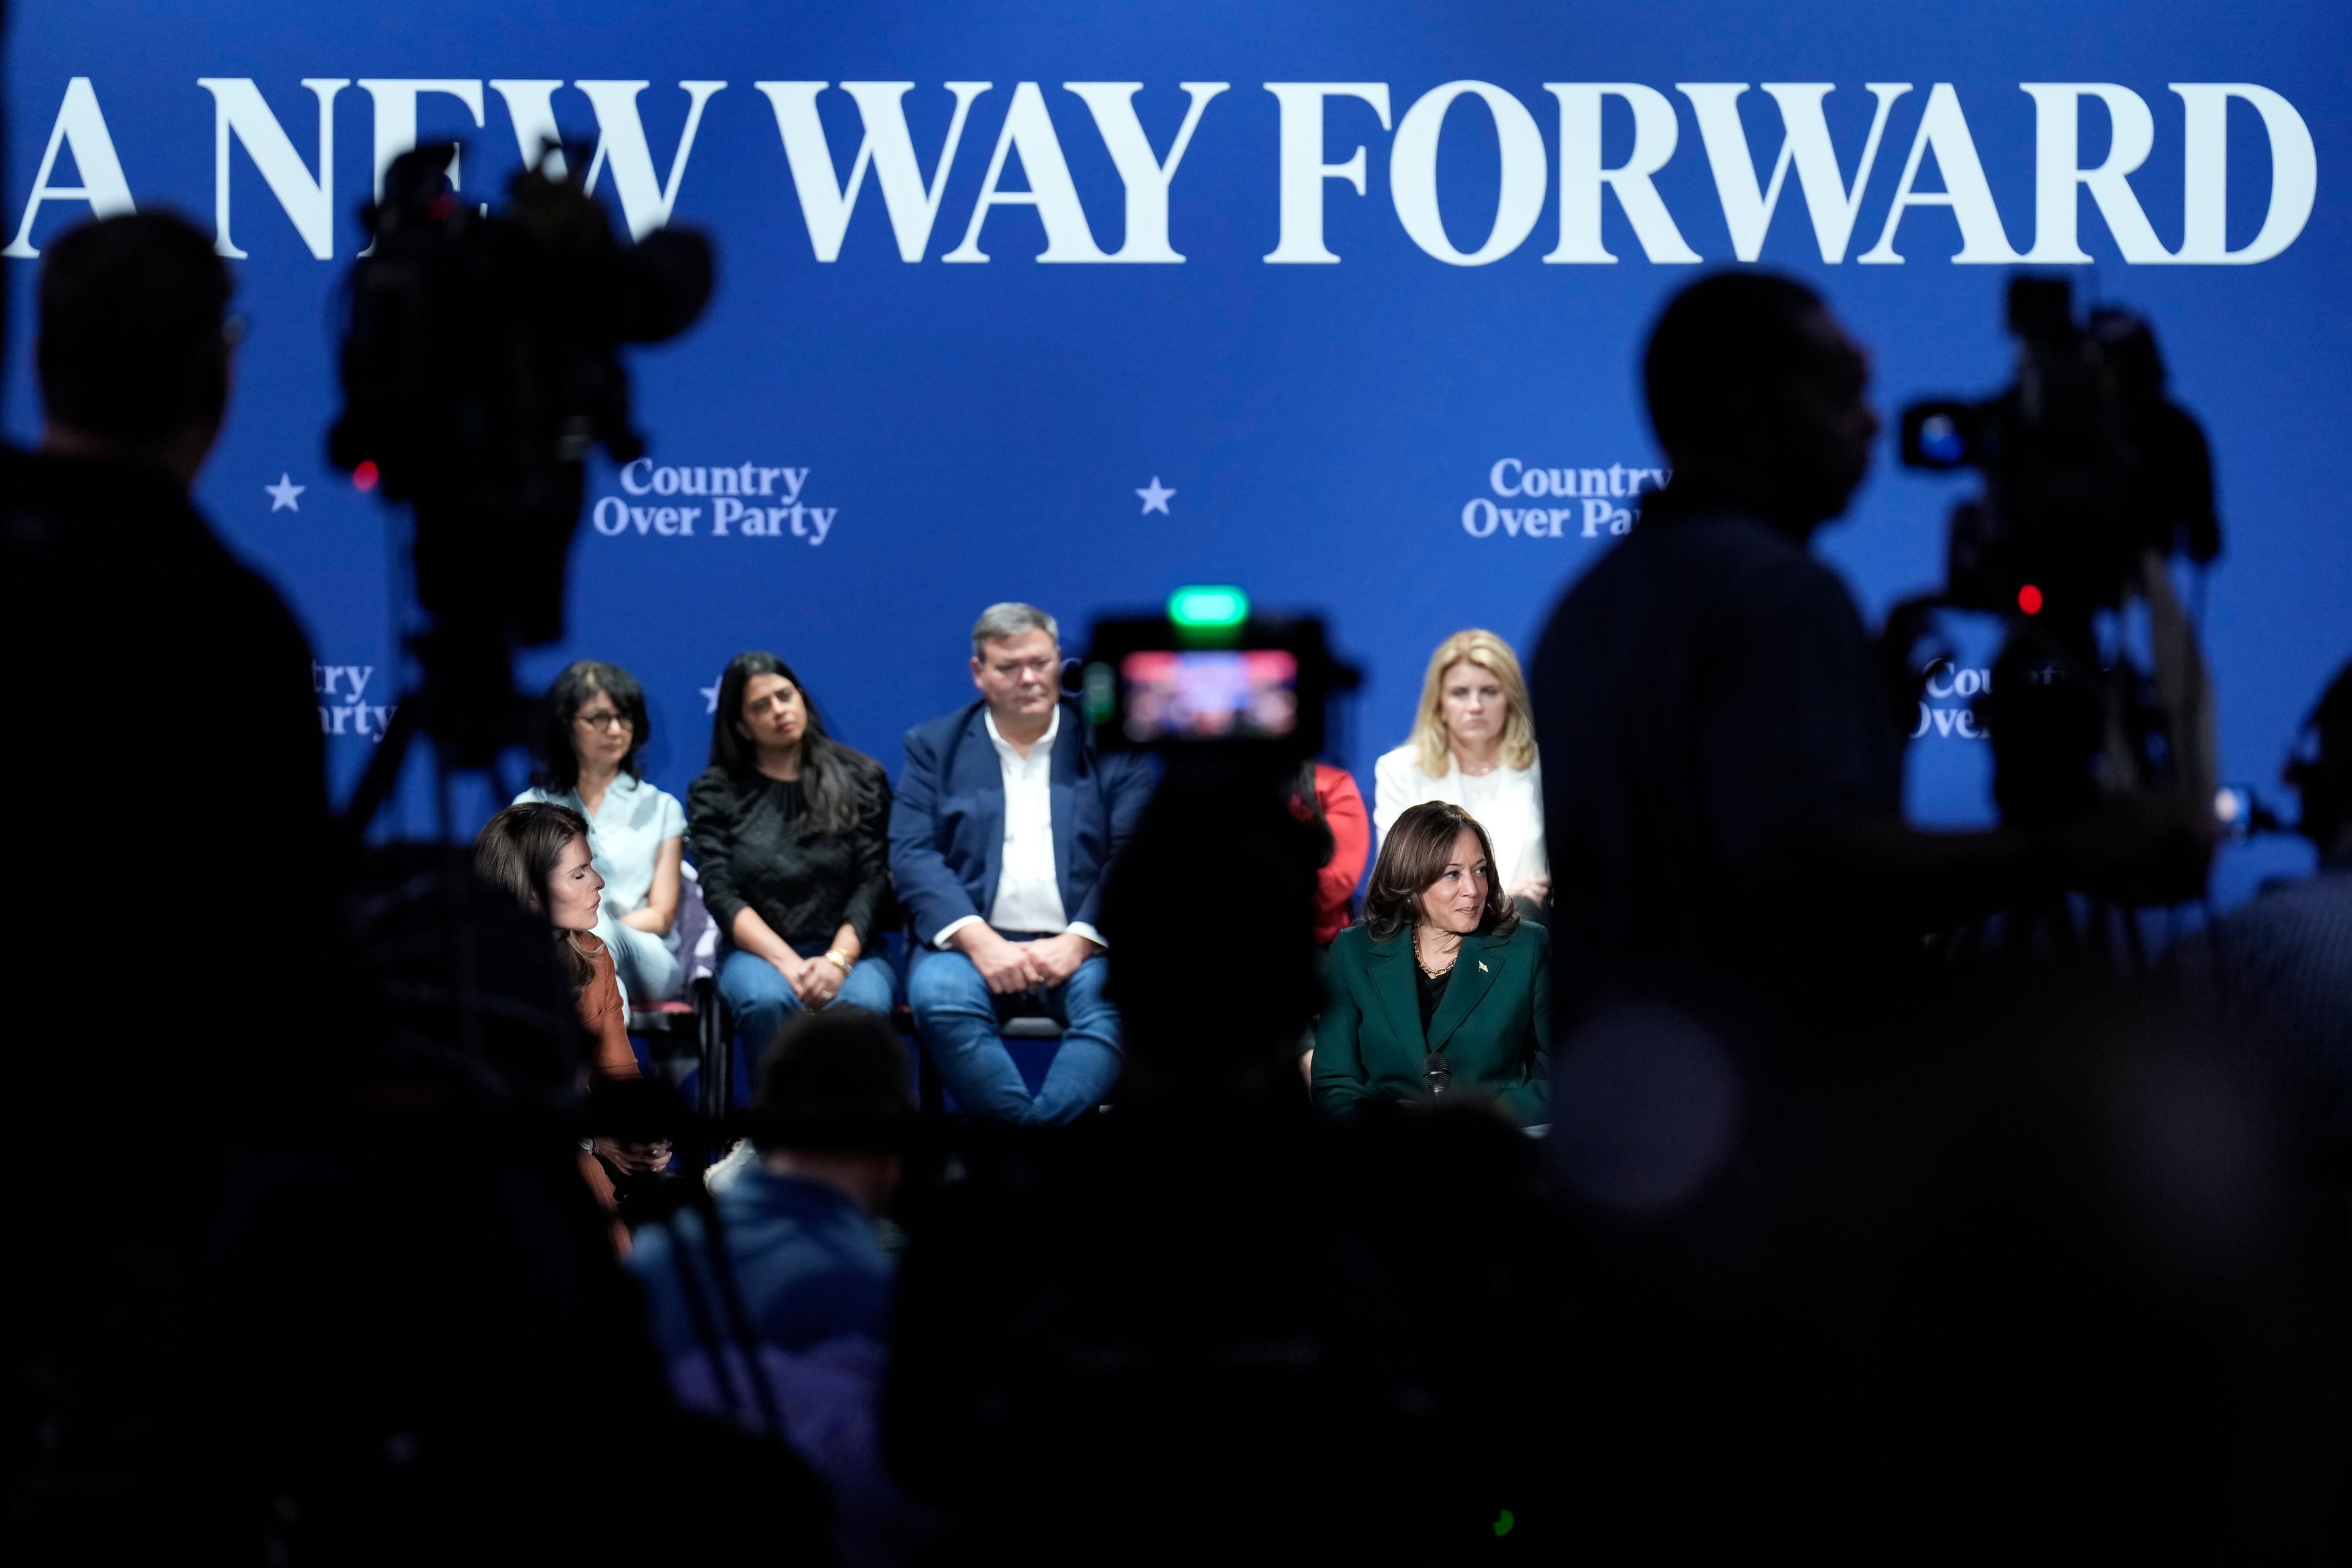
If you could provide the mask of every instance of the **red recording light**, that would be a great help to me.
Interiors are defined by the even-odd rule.
[[[2043,606],[2044,597],[2041,590],[2034,584],[2029,584],[2021,586],[2017,595],[2017,602],[2021,610],[2027,616],[2036,616]]]
[[[377,484],[380,476],[377,465],[373,460],[363,460],[356,465],[352,472],[352,481],[356,489],[363,492],[372,491]]]

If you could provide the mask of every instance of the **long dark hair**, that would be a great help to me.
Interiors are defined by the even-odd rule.
[[[1443,875],[1458,835],[1465,828],[1473,832],[1489,866],[1489,889],[1478,928],[1481,934],[1508,935],[1520,920],[1516,906],[1493,872],[1491,845],[1484,827],[1463,807],[1444,802],[1424,802],[1403,811],[1382,839],[1365,900],[1365,924],[1370,936],[1383,942],[1411,929],[1419,914],[1421,895]]]
[[[565,794],[578,787],[579,767],[572,730],[579,712],[599,693],[605,694],[632,726],[632,746],[619,765],[633,778],[642,778],[642,757],[652,732],[643,687],[622,666],[583,658],[567,667],[549,688],[541,708],[540,763],[533,781],[551,794]]]
[[[775,655],[754,649],[738,654],[727,666],[718,688],[709,764],[743,779],[757,778],[756,755],[751,744],[738,731],[745,689],[751,678],[761,675],[780,675],[800,693],[807,718],[801,746],[802,811],[799,819],[803,837],[841,836],[855,830],[884,771],[877,761],[830,738],[812,692],[788,665]]]
[[[587,839],[588,823],[576,810],[551,803],[527,802],[507,807],[492,817],[477,837],[474,858],[476,874],[485,882],[505,889],[525,908],[544,920],[549,919],[548,889],[560,859],[572,841]],[[579,944],[577,932],[551,927],[557,952],[573,998],[578,999],[594,976],[593,963]]]

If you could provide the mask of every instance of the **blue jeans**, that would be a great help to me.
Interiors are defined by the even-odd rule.
[[[803,1010],[800,997],[773,964],[751,952],[735,949],[725,957],[717,978],[718,991],[734,1015],[745,1046],[744,1058],[756,1083],[756,1075],[768,1046],[786,1016]],[[856,1005],[887,1016],[894,1003],[894,973],[887,957],[876,953],[856,960],[828,1006]]]
[[[1121,1064],[1118,1015],[1102,994],[1108,966],[1100,956],[1087,958],[1067,982],[1055,988],[1000,998],[990,992],[972,963],[960,951],[919,953],[909,976],[908,997],[916,1026],[950,1091],[962,1110],[976,1117],[1035,1124],[1068,1122],[1102,1102],[1118,1078]],[[1044,1013],[1061,1024],[1065,1031],[1040,1090],[1034,1099],[999,1034],[1000,1004],[1010,1013]]]

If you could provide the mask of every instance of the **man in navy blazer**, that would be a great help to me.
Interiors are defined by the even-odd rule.
[[[1060,700],[1061,654],[1055,618],[1026,604],[992,605],[973,626],[971,675],[983,700],[906,732],[906,767],[891,809],[890,863],[898,894],[912,913],[917,944],[908,991],[916,1024],[957,1103],[971,1114],[1023,1122],[1066,1122],[1099,1104],[1118,1075],[1120,1058],[1118,1015],[1104,997],[1103,939],[1093,924],[1105,876],[1152,791],[1152,777],[1139,756],[1097,753],[1076,706]],[[1033,1097],[999,1035],[1001,1016],[1041,1010],[1063,1025],[1063,1039],[1039,1091]]]

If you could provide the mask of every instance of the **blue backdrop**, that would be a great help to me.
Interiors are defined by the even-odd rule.
[[[1241,583],[1265,605],[1322,608],[1370,676],[1341,747],[1360,773],[1405,731],[1428,648],[1472,623],[1528,645],[1553,597],[1599,554],[1658,463],[1640,413],[1633,364],[1647,321],[1700,266],[1755,259],[1812,278],[1874,351],[1881,404],[2004,381],[2000,292],[2021,258],[2156,317],[2180,395],[2212,431],[2230,544],[2204,600],[2228,776],[2270,784],[2298,715],[2352,645],[2352,542],[2335,510],[2352,477],[2352,288],[2342,195],[2352,16],[2336,5],[2126,0],[1885,8],[1833,0],[1710,0],[1704,4],[711,4],[350,5],[79,0],[16,7],[7,72],[11,433],[37,433],[24,340],[40,246],[94,208],[174,206],[223,235],[250,327],[232,417],[201,496],[223,532],[282,585],[310,629],[338,787],[349,786],[397,693],[387,515],[322,462],[333,397],[330,321],[374,169],[415,135],[465,137],[464,190],[489,197],[547,125],[597,147],[596,190],[631,226],[690,221],[716,236],[722,282],[697,331],[635,361],[650,464],[597,475],[572,566],[572,638],[525,673],[589,653],[630,666],[651,694],[654,777],[682,794],[706,748],[708,689],[737,649],[770,647],[799,666],[837,733],[897,768],[902,730],[967,698],[965,628],[992,599],[1035,600],[1073,627],[1191,580]],[[1873,614],[1939,577],[1943,513],[1968,484],[1900,473],[1888,452],[1828,548]],[[1924,821],[1982,819],[1989,750],[1956,717],[1990,637],[1973,627],[1919,721],[1910,799]],[[2277,842],[2227,858],[2223,897],[2301,858]]]

